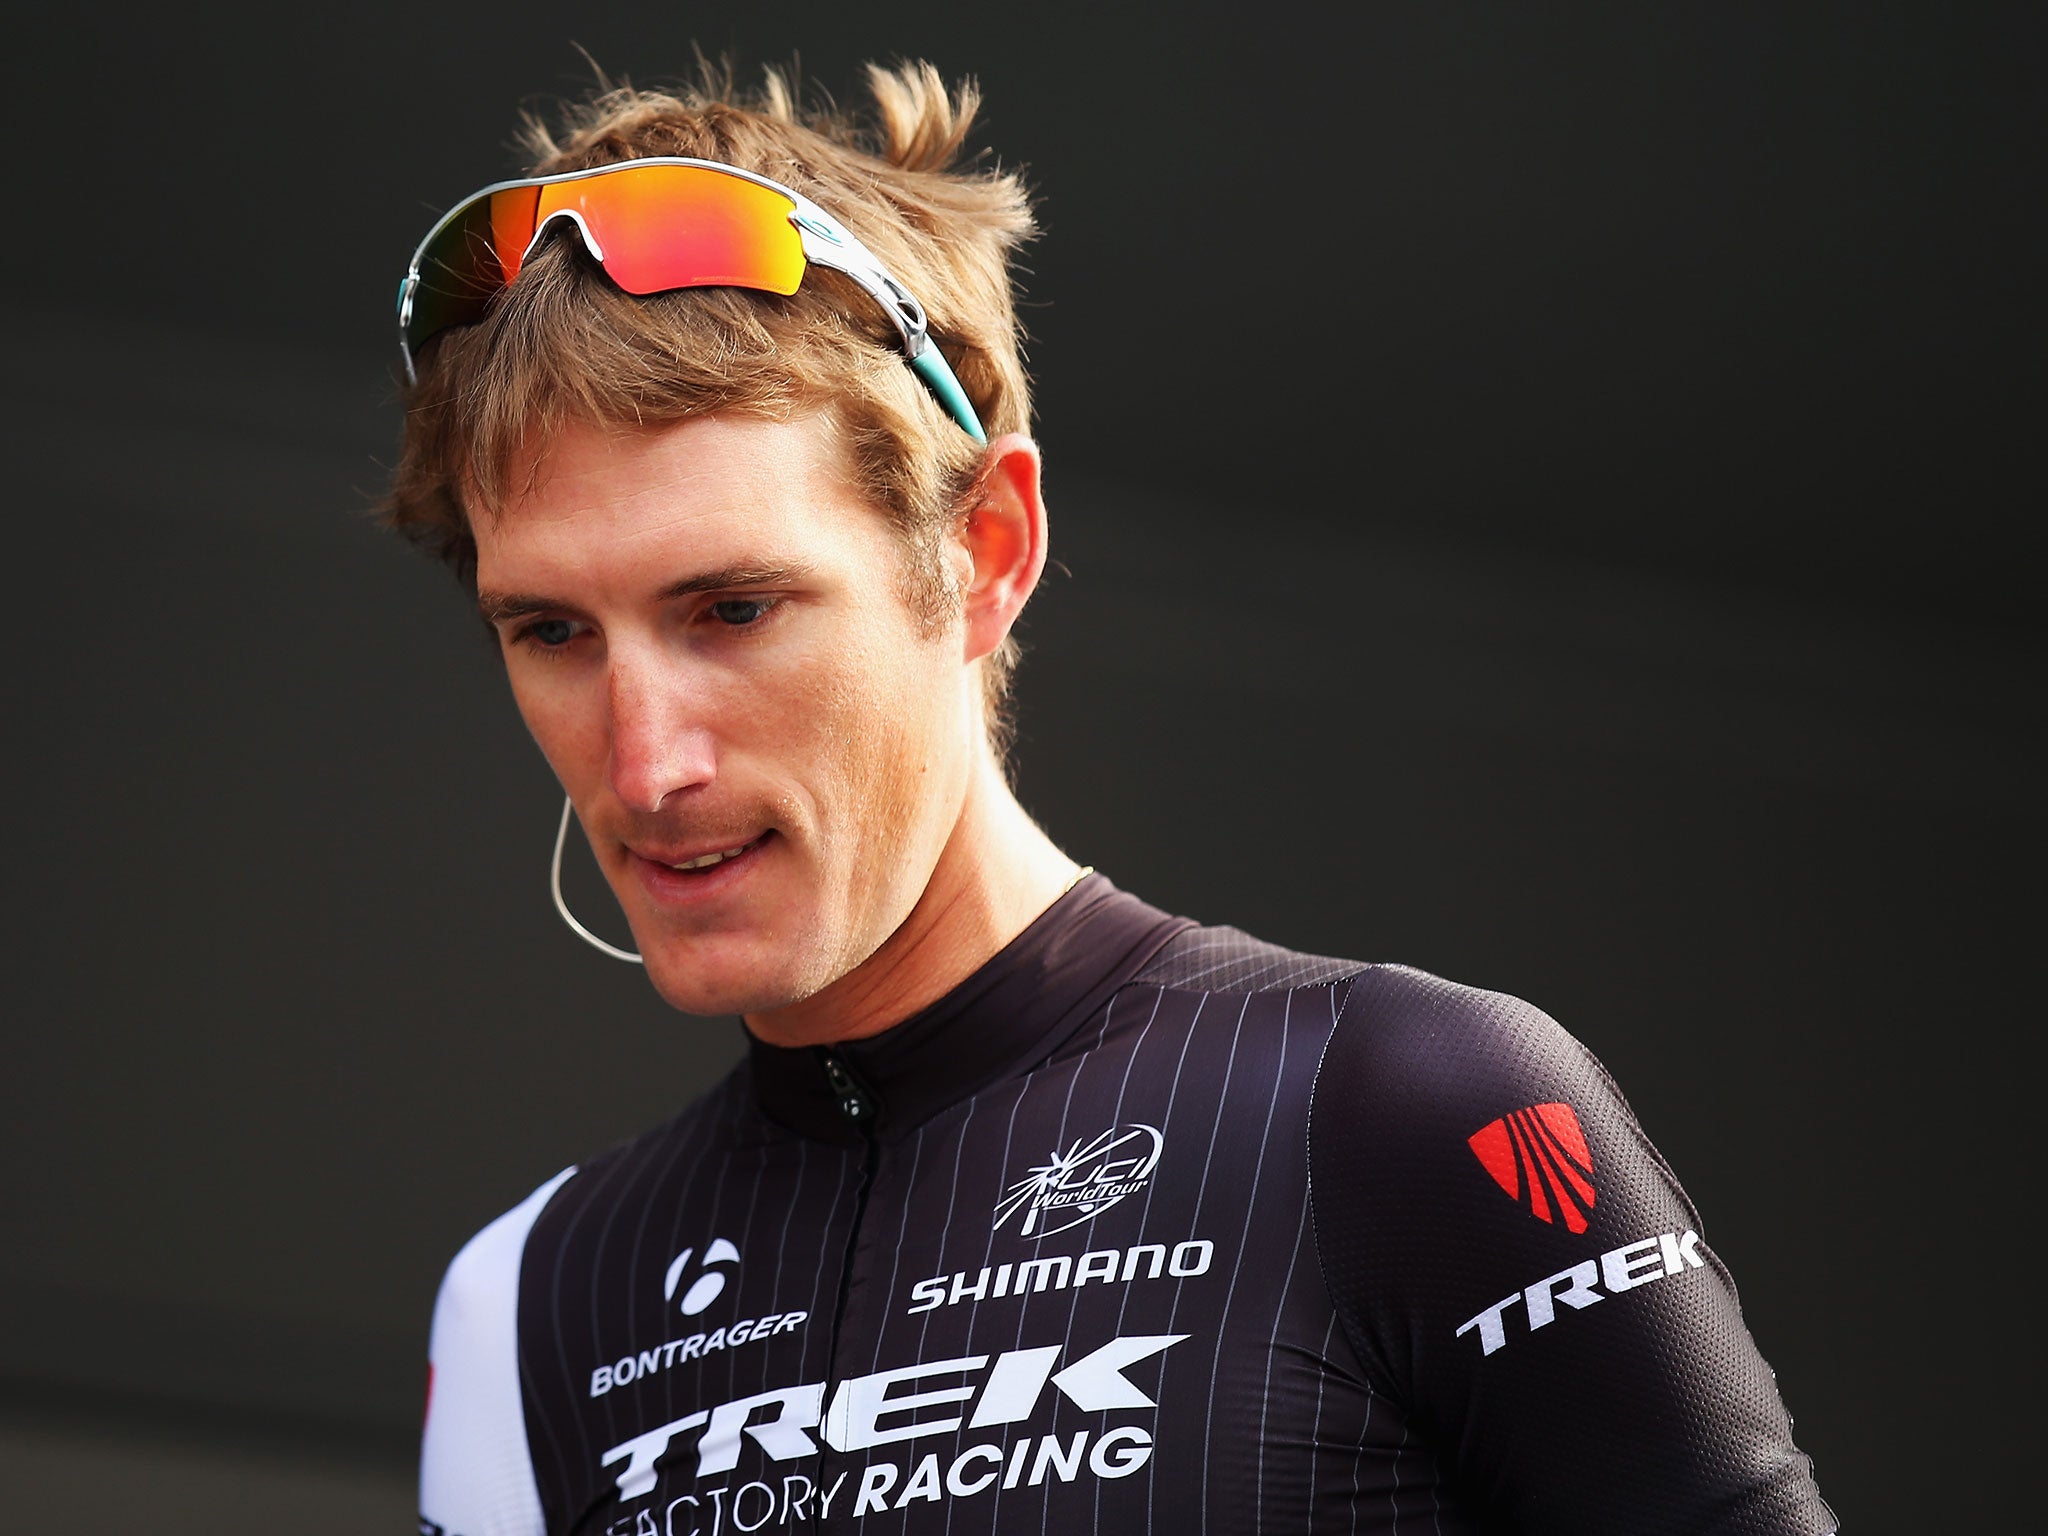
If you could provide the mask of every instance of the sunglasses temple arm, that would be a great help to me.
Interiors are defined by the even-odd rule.
[[[412,312],[412,299],[418,283],[418,257],[399,288],[398,313],[399,342],[405,379],[408,388],[416,387],[417,381],[413,358],[413,352],[408,333]]]
[[[979,444],[987,445],[987,434],[956,376],[929,335],[926,315],[921,305],[860,242],[821,209],[791,192],[798,213],[791,219],[799,233],[805,258],[851,279],[882,307],[898,328],[906,361],[949,415]]]
[[[987,444],[987,436],[978,416],[954,373],[937,346],[928,341],[916,356],[908,359],[909,365],[951,417],[979,443]]]

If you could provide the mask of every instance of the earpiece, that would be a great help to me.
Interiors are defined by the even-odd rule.
[[[564,921],[576,935],[608,956],[628,963],[645,964],[641,954],[619,948],[602,939],[579,921],[569,909],[562,892],[561,875],[565,844],[573,813],[572,801],[566,796],[554,846],[550,872],[550,890],[555,907]]]

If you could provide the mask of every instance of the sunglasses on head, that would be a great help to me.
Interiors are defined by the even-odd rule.
[[[412,258],[398,302],[401,347],[408,382],[415,382],[413,360],[426,341],[443,330],[480,321],[494,297],[513,281],[542,234],[559,219],[572,224],[588,252],[623,291],[641,296],[698,286],[731,286],[784,295],[795,293],[809,264],[844,274],[877,301],[897,327],[906,361],[949,415],[981,443],[986,435],[955,374],[930,339],[925,309],[843,225],[801,194],[758,175],[719,162],[664,157],[633,160],[582,171],[492,184],[466,198],[433,226]]]

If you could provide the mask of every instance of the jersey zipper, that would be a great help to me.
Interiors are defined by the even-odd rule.
[[[879,1162],[879,1145],[875,1128],[882,1109],[878,1098],[855,1074],[847,1062],[827,1048],[815,1048],[827,1084],[845,1117],[857,1129],[863,1144],[863,1162],[833,1321],[834,1358],[836,1362],[838,1329],[844,1313],[851,1272]]]
[[[818,1046],[816,1053],[827,1085],[846,1120],[857,1129],[863,1144],[863,1161],[832,1313],[828,1349],[828,1380],[835,1381],[840,1378],[840,1351],[853,1271],[858,1260],[868,1204],[879,1172],[880,1150],[875,1128],[882,1108],[877,1095],[860,1080],[847,1062],[828,1048]],[[825,1530],[826,1522],[821,1511],[811,1522],[811,1530]],[[822,1461],[819,1469],[821,1480],[827,1480],[827,1467]]]
[[[843,1115],[872,1143],[872,1128],[879,1107],[872,1093],[858,1079],[844,1060],[827,1048],[820,1048],[819,1055],[826,1081]]]

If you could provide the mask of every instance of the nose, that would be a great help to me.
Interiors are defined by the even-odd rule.
[[[609,748],[609,779],[612,790],[629,810],[653,813],[676,793],[707,784],[716,776],[716,757],[712,733],[688,700],[685,689],[650,662],[614,652],[608,672]]]

